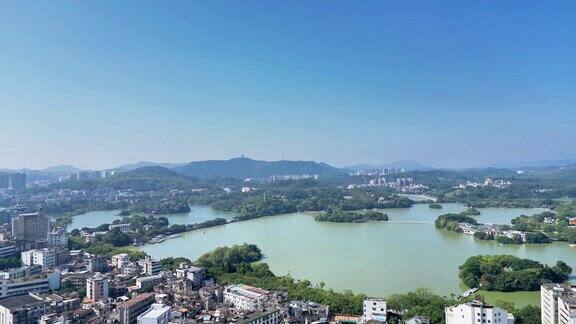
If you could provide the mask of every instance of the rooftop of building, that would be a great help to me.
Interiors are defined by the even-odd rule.
[[[566,292],[573,291],[576,293],[576,286],[574,285],[567,284],[551,283],[545,283],[540,287],[546,288],[550,290],[553,290],[561,292],[568,291]]]
[[[239,324],[251,322],[258,319],[263,317],[280,311],[280,309],[272,307],[271,307],[261,310],[256,310],[246,314],[241,318],[237,320],[236,319],[236,323],[240,323]]]
[[[6,308],[11,310],[16,309],[20,307],[31,306],[39,303],[43,303],[43,300],[37,297],[30,295],[23,295],[19,296],[14,296],[0,299],[0,305]]]
[[[572,290],[570,290],[569,293],[559,296],[558,298],[564,301],[564,303],[569,304],[572,308],[576,308],[576,291]]]
[[[487,309],[491,309],[495,307],[492,305],[487,304],[482,301],[477,300],[473,300],[473,301],[468,302],[452,306],[446,307],[446,310],[450,309],[451,310],[458,307],[465,305],[465,306],[476,307]]]
[[[367,297],[363,300],[368,301],[377,301],[384,302],[387,301],[383,298],[379,297]]]
[[[136,278],[137,281],[141,281],[154,280],[163,279],[164,277],[164,275],[162,274],[156,274],[158,275],[153,275],[140,277]]]
[[[206,268],[190,265],[185,268],[189,271],[190,271],[194,272],[203,270]]]
[[[118,304],[118,308],[128,308],[133,306],[145,300],[154,298],[155,294],[153,293],[141,293],[143,294],[139,294],[123,303],[119,305]]]
[[[155,319],[163,315],[171,310],[171,306],[166,306],[162,304],[153,304],[150,309],[149,309],[139,316],[137,317],[140,319]]]
[[[231,285],[226,287],[226,291],[229,292],[252,298],[257,298],[265,296],[269,294],[270,292],[266,290],[250,286],[248,285],[240,284],[238,285]]]
[[[37,216],[39,216],[43,214],[40,212],[35,212],[33,213],[25,213],[19,214],[19,218],[20,216],[22,217]]]

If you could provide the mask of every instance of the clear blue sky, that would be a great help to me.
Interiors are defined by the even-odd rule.
[[[576,158],[576,1],[312,1],[0,1],[0,167],[40,168],[63,163],[85,168],[103,168],[141,160],[182,162],[194,160],[230,158],[242,154],[258,159],[277,160],[284,149],[286,158],[323,161],[340,166],[362,162],[374,163],[408,159],[439,167],[468,167],[492,162]]]

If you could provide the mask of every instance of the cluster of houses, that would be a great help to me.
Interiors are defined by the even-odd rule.
[[[501,189],[509,187],[512,183],[508,180],[498,179],[494,180],[490,178],[486,178],[483,182],[468,181],[464,183],[461,183],[454,187],[456,189],[464,189],[469,187],[473,188],[492,187]]]
[[[148,256],[134,261],[126,252],[110,256],[90,254],[81,250],[71,251],[67,249],[67,232],[62,229],[51,229],[48,220],[42,213],[20,214],[12,220],[11,232],[0,237],[8,246],[3,247],[4,258],[16,258],[19,252],[21,266],[10,268],[0,272],[0,324],[29,323],[119,323],[123,324],[146,323],[164,324],[171,323],[309,324],[347,324],[384,323],[401,319],[404,311],[388,309],[386,300],[379,298],[366,298],[363,303],[362,315],[333,314],[327,305],[305,300],[291,300],[285,292],[268,290],[241,284],[222,286],[210,277],[205,268],[183,262],[176,266],[163,263]],[[475,301],[445,308],[445,319],[447,324],[514,323],[514,317],[502,309]],[[552,287],[547,297],[563,301],[562,312],[571,317],[572,322],[554,322],[563,324],[576,322],[576,308],[574,288],[565,288]],[[464,224],[463,231],[470,233],[475,230],[492,230],[489,224],[471,228]],[[411,324],[431,322],[425,317],[417,316],[404,321]],[[130,227],[126,224],[117,224],[120,231],[129,231]],[[547,316],[554,316],[559,311],[547,310]]]

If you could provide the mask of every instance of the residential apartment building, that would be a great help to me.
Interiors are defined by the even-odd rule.
[[[108,265],[107,260],[105,256],[93,255],[87,259],[87,268],[89,271],[94,273],[99,272],[107,272],[108,268]]]
[[[26,277],[34,276],[40,274],[42,271],[42,267],[38,265],[33,265],[31,266],[24,266],[24,267],[8,269],[1,272],[0,273],[0,278],[7,279],[18,279]]]
[[[0,247],[0,257],[7,257],[15,255],[17,253],[17,249],[15,245],[11,244],[6,244],[1,246]]]
[[[244,318],[239,319],[235,324],[279,324],[283,322],[283,318],[280,308],[271,307],[261,310],[256,310],[247,314]]]
[[[103,277],[100,273],[96,273],[93,277],[88,278],[86,281],[86,294],[87,298],[94,302],[107,302],[109,295],[109,282],[108,278]]]
[[[387,304],[385,300],[381,298],[366,298],[363,303],[363,319],[365,322],[369,321],[373,321],[386,322],[387,318]]]
[[[0,172],[0,189],[10,188],[10,174],[5,172]]]
[[[20,192],[25,190],[26,189],[27,181],[26,173],[20,172],[16,172],[18,173],[11,173],[10,176],[10,188]]]
[[[158,274],[158,275],[147,276],[143,277],[136,278],[136,286],[142,291],[151,291],[154,287],[156,285],[165,281],[165,279],[163,275]]]
[[[176,271],[177,278],[185,278],[192,281],[194,287],[201,287],[203,282],[206,278],[206,268],[200,267],[192,266],[188,264],[182,263]]]
[[[29,295],[23,295],[0,299],[0,323],[5,324],[38,323],[45,312],[45,302],[40,298]]]
[[[263,304],[268,298],[269,292],[265,290],[247,285],[240,284],[238,285],[230,285],[225,287],[223,295],[224,302],[234,305],[235,308],[246,310],[254,310],[258,308],[262,308]]]
[[[159,274],[162,269],[162,265],[161,261],[153,259],[152,257],[148,256],[146,256],[146,257],[142,262],[143,273],[149,276]]]
[[[50,227],[48,218],[40,212],[35,212],[37,213],[22,214],[12,219],[11,224],[12,235],[17,244],[22,246],[25,248],[37,247],[46,244],[48,234]]]
[[[68,234],[67,234],[65,229],[61,228],[59,228],[52,230],[47,236],[47,246],[50,248],[66,248],[68,245]]]
[[[563,284],[551,283],[547,283],[542,285],[541,286],[541,320],[542,324],[576,324],[576,286],[572,286]]]
[[[576,324],[576,294],[564,294],[558,298],[558,324]]]
[[[110,225],[110,229],[117,228],[118,228],[120,232],[125,233],[130,233],[131,231],[131,227],[130,223],[127,223],[123,224],[116,224]]]
[[[473,301],[468,303],[447,307],[445,310],[445,318],[446,324],[514,324],[514,319],[513,315],[500,308],[485,304],[479,301]]]
[[[6,279],[4,278],[0,279],[0,298],[26,294],[31,293],[44,293],[55,290],[60,289],[60,282],[61,276],[59,271],[55,271],[50,273],[23,277],[16,279]]]
[[[45,268],[50,268],[56,266],[56,253],[54,249],[43,248],[45,249],[30,250],[21,252],[21,259],[23,264],[27,266],[35,265],[39,265]]]
[[[112,260],[111,262],[113,267],[119,269],[121,269],[130,262],[130,257],[125,253],[120,253],[122,254],[117,254],[112,256]]]
[[[137,295],[131,299],[117,306],[118,316],[118,322],[121,324],[133,324],[137,322],[137,317],[143,313],[154,303],[155,299],[155,293],[143,293]]]

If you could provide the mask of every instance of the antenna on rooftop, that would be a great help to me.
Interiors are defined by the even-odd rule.
[[[284,161],[284,150],[281,150],[281,160]]]

